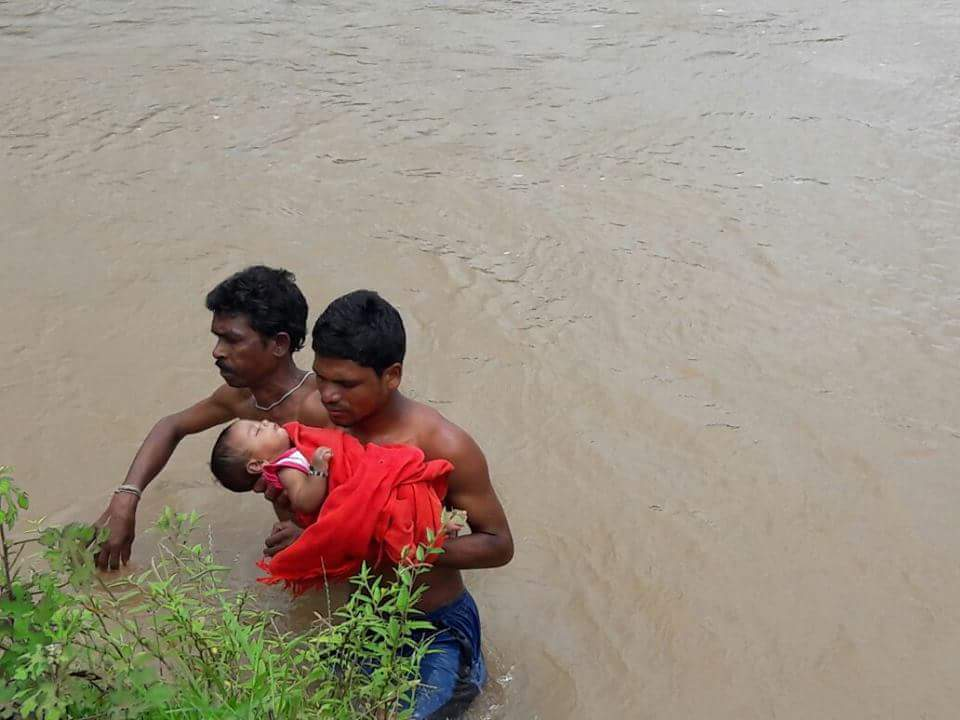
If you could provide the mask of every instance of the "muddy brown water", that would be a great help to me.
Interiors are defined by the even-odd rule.
[[[960,11],[954,2],[913,0],[674,2],[296,2],[269,0],[153,2],[6,0],[0,2],[1,462],[14,464],[39,514],[56,521],[97,516],[153,421],[209,392],[216,382],[203,295],[216,281],[248,263],[264,261],[294,269],[315,313],[330,299],[354,287],[374,287],[401,307],[411,339],[404,387],[470,430],[486,450],[517,541],[516,560],[506,568],[467,574],[483,614],[493,680],[470,716],[478,718],[955,718],[960,695],[955,673],[960,651],[958,347],[959,343]],[[271,516],[260,499],[226,497],[209,483],[204,467],[212,432],[186,440],[142,502],[139,529],[165,504],[205,511],[218,547],[248,582]],[[134,564],[150,556],[145,537],[135,547]]]

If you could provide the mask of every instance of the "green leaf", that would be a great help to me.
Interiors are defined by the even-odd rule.
[[[92,585],[94,567],[88,541],[104,532],[82,523],[37,529],[48,566],[37,563],[27,580],[20,576],[12,593],[0,597],[0,718],[12,702],[24,718],[66,718],[214,720],[315,717],[348,720],[386,715],[395,720],[410,714],[394,710],[412,696],[419,661],[429,645],[410,636],[413,627],[430,624],[412,620],[413,606],[424,590],[411,591],[412,581],[422,573],[417,567],[399,568],[396,580],[388,582],[364,564],[355,580],[355,593],[334,614],[300,630],[284,630],[283,613],[258,607],[259,593],[234,589],[235,582],[219,583],[228,568],[216,564],[208,545],[187,540],[200,516],[166,510],[157,525],[167,524],[167,537],[161,540],[156,557],[139,574]],[[7,523],[27,497],[8,480],[7,491],[0,500]],[[163,657],[161,679],[157,656]]]
[[[428,621],[410,621],[407,625],[410,630],[413,631],[422,630],[431,631],[436,629],[434,625]]]

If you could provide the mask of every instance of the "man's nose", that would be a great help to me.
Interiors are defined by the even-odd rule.
[[[218,360],[224,358],[226,355],[222,347],[222,343],[218,341],[215,345],[212,352],[214,359]]]
[[[321,399],[324,404],[335,404],[339,402],[341,398],[341,394],[338,390],[332,389],[321,389]]]

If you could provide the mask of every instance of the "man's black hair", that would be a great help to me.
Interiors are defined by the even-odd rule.
[[[211,312],[246,316],[251,327],[263,337],[272,338],[282,332],[289,334],[292,353],[302,348],[305,339],[308,308],[305,298],[295,283],[295,276],[287,270],[258,265],[249,267],[231,276],[217,285],[206,297],[206,306]]]
[[[406,338],[403,323],[399,313],[391,304],[375,292],[367,290],[357,290],[335,299],[318,318],[312,331],[312,347],[317,356],[338,358],[350,360],[362,366],[372,368],[379,376],[391,365],[403,362],[406,348]]]
[[[237,422],[228,425],[219,435],[212,449],[210,463],[212,473],[222,486],[234,492],[249,492],[256,483],[256,477],[246,471],[246,458],[235,451],[231,444],[229,436]]]

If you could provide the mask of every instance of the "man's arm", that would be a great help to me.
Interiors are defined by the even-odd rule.
[[[449,459],[455,467],[448,480],[448,491],[445,502],[449,506],[467,511],[467,521],[472,531],[470,535],[448,539],[444,544],[444,553],[438,557],[437,566],[461,569],[469,569],[499,567],[511,561],[514,551],[513,540],[505,513],[491,483],[486,459],[479,447],[467,433],[447,422],[437,433],[429,449],[429,456]]]
[[[221,386],[211,396],[180,412],[162,418],[150,431],[136,455],[123,482],[143,490],[164,467],[181,439],[187,435],[197,433],[235,417],[234,404],[236,391],[226,386]],[[135,495],[127,493],[115,493],[96,525],[109,527],[110,534],[97,557],[97,565],[102,569],[114,570],[129,560],[132,545],[135,535],[135,518],[138,499]]]

